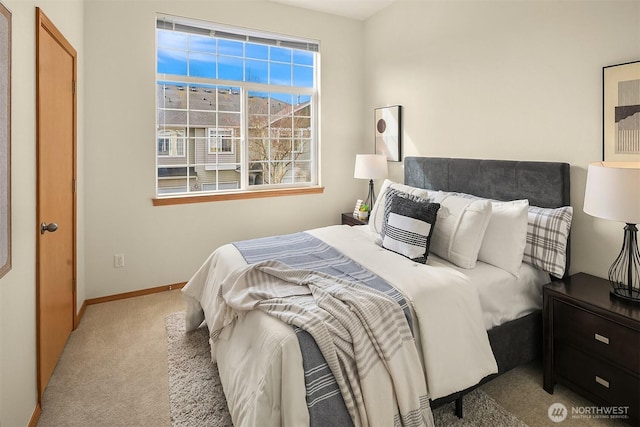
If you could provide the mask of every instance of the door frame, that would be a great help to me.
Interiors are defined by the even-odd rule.
[[[40,117],[41,113],[40,96],[40,65],[39,61],[40,55],[40,28],[44,29],[73,59],[73,128],[72,132],[73,156],[72,162],[73,166],[73,192],[72,262],[73,266],[72,295],[72,302],[73,312],[68,314],[72,317],[72,331],[78,327],[79,319],[77,312],[77,92],[76,88],[77,76],[77,52],[40,8],[36,7],[35,19],[36,23],[36,66],[36,179],[36,222],[33,229],[39,230],[42,216],[40,202],[40,166],[47,159],[41,159],[39,149],[41,141],[40,137],[45,130],[41,129]],[[44,391],[41,375],[40,322],[41,313],[40,308],[40,233],[36,231],[36,330],[37,382],[38,405],[42,406],[42,395]]]

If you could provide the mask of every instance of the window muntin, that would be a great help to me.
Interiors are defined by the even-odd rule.
[[[166,28],[166,22],[158,20],[157,34],[157,195],[249,190],[259,188],[274,188],[317,185],[317,88],[317,52],[295,48],[306,44],[286,41],[294,47],[268,45],[254,40],[270,40],[234,33],[234,40],[207,35],[190,30],[184,32]],[[166,169],[185,171],[180,175],[167,175]]]

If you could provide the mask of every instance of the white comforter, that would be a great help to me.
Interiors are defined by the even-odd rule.
[[[389,426],[434,426],[424,379],[421,375],[415,375],[414,366],[421,366],[414,339],[404,313],[399,304],[384,293],[365,285],[320,272],[295,269],[279,261],[264,261],[239,269],[231,274],[221,288],[221,304],[226,308],[218,312],[213,324],[208,323],[212,344],[216,343],[219,333],[250,310],[258,309],[291,325],[298,326],[312,336],[334,376],[354,425],[366,427],[372,424],[371,420]],[[321,398],[332,398],[329,393]]]
[[[464,389],[477,383],[486,376],[497,372],[497,366],[491,350],[484,326],[477,290],[465,275],[434,258],[426,265],[418,264],[382,248],[374,243],[376,237],[365,227],[332,226],[308,231],[389,282],[402,292],[412,308],[416,341],[422,360],[430,398],[435,399]],[[217,363],[234,425],[289,426],[308,425],[303,371],[299,346],[295,334],[290,326],[259,311],[252,311],[224,330],[211,356]],[[183,289],[187,302],[187,330],[195,329],[205,320],[211,323],[218,309],[216,296],[221,282],[231,272],[246,265],[243,258],[233,245],[226,245],[216,249]]]

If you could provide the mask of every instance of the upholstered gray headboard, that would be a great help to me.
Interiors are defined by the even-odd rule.
[[[481,197],[499,200],[529,199],[530,205],[548,208],[554,208],[570,205],[570,166],[566,163],[496,160],[463,159],[457,158],[407,157],[404,160],[404,180],[407,185],[422,188],[471,194]]]
[[[425,189],[460,192],[497,200],[509,200],[528,199],[530,205],[546,208],[555,208],[570,205],[570,165],[566,163],[468,159],[450,158],[406,157],[404,161],[404,184]],[[568,275],[570,263],[570,243],[567,248],[565,275]]]

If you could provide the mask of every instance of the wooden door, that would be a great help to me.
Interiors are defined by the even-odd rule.
[[[37,270],[36,274],[38,373],[39,402],[69,336],[76,323],[76,299],[75,295],[76,257],[76,100],[75,90],[77,54],[75,50],[38,7],[36,13],[37,28],[36,41],[37,141],[37,225]]]

